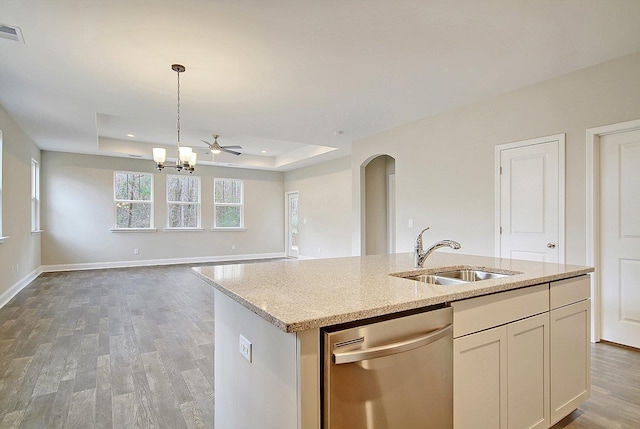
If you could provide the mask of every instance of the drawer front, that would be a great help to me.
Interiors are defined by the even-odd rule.
[[[552,309],[564,306],[590,298],[590,277],[587,275],[577,277],[553,282],[550,284],[550,308]]]
[[[455,302],[451,304],[454,310],[454,337],[458,337],[508,323],[534,315],[549,311],[549,283],[483,296]]]

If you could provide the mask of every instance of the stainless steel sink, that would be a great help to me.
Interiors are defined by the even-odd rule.
[[[462,269],[444,271],[425,274],[412,275],[402,274],[390,274],[392,275],[410,280],[426,283],[447,286],[452,286],[485,280],[495,279],[507,277],[521,273],[515,272],[498,272],[486,271],[479,269],[468,268]]]
[[[442,285],[448,286],[449,285],[458,285],[467,283],[466,281],[459,279],[452,278],[448,277],[443,277],[436,275],[430,275],[424,274],[426,275],[421,275],[405,277],[406,279],[418,281],[431,284]]]
[[[461,270],[455,270],[443,272],[435,273],[435,275],[439,277],[443,277],[451,279],[456,279],[465,282],[472,282],[507,277],[513,274],[497,273],[480,270],[468,269],[463,269]]]

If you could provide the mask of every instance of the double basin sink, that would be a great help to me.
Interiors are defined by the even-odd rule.
[[[495,279],[507,277],[516,274],[521,274],[516,272],[497,272],[487,271],[480,269],[471,269],[461,269],[438,272],[426,274],[410,275],[396,275],[396,276],[407,279],[426,283],[439,285],[452,286],[485,280]]]

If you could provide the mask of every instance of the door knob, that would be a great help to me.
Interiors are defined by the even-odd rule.
[[[547,246],[548,248],[552,249],[556,247],[556,244],[554,243],[548,243]]]

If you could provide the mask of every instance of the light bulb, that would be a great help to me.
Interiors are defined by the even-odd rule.
[[[189,164],[190,167],[194,167],[196,165],[197,159],[197,153],[193,152],[192,153],[190,157]]]

